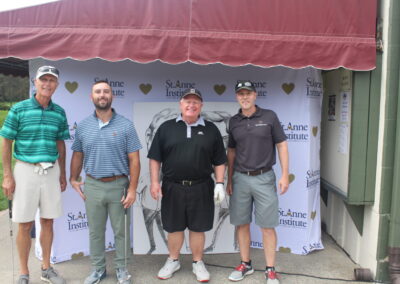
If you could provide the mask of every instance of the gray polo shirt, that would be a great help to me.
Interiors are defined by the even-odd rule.
[[[271,110],[263,109],[256,106],[257,110],[252,116],[248,117],[244,116],[241,111],[231,118],[229,124],[229,137],[228,148],[235,148],[236,157],[235,155],[234,169],[237,171],[252,171],[264,168],[271,168],[276,162],[276,155],[275,144],[285,141],[287,138],[276,114]]]

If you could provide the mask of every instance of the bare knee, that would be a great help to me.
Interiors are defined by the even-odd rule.
[[[32,230],[33,222],[28,222],[24,223],[19,223],[19,232],[23,234],[30,234],[31,230]]]
[[[267,237],[272,237],[276,236],[276,233],[275,228],[261,228],[263,235]]]
[[[241,232],[246,231],[250,231],[250,224],[242,224],[244,225],[239,225],[237,226],[237,230]]]
[[[40,221],[42,229],[42,230],[46,231],[48,230],[52,230],[53,228],[53,219],[49,219],[41,218]]]

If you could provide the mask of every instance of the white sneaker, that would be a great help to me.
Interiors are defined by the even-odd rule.
[[[180,269],[180,264],[179,260],[175,261],[173,259],[169,258],[168,257],[164,265],[159,271],[157,276],[158,278],[163,280],[171,278],[173,275],[173,273]]]
[[[202,282],[208,282],[210,279],[210,275],[205,266],[203,261],[201,260],[194,263],[192,265],[193,269],[193,273],[196,275],[197,281]]]

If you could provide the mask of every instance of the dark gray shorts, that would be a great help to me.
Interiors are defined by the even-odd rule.
[[[278,209],[279,205],[276,187],[276,178],[273,170],[272,170],[257,176],[250,176],[238,172],[234,172],[233,177],[233,193],[230,198],[230,221],[234,226],[248,224],[252,222],[253,203],[254,205],[255,224],[263,228],[273,228],[279,225],[279,214]]]

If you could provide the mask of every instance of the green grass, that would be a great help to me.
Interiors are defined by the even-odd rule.
[[[8,203],[7,199],[4,195],[2,188],[0,191],[0,211],[4,210],[8,208]],[[1,146],[0,148],[0,184],[2,184],[3,179],[3,175],[2,158],[2,148]],[[4,120],[7,114],[7,111],[0,111],[0,128],[2,127]],[[2,146],[2,144],[0,145]]]
[[[0,195],[0,211],[4,210],[8,208],[8,203],[7,199],[4,194],[2,189],[1,188]],[[3,176],[2,159],[0,159],[0,180],[2,184]],[[0,147],[0,156],[2,153],[2,147]]]
[[[9,111],[1,110],[0,111],[0,128],[2,127],[3,123],[8,112]]]

